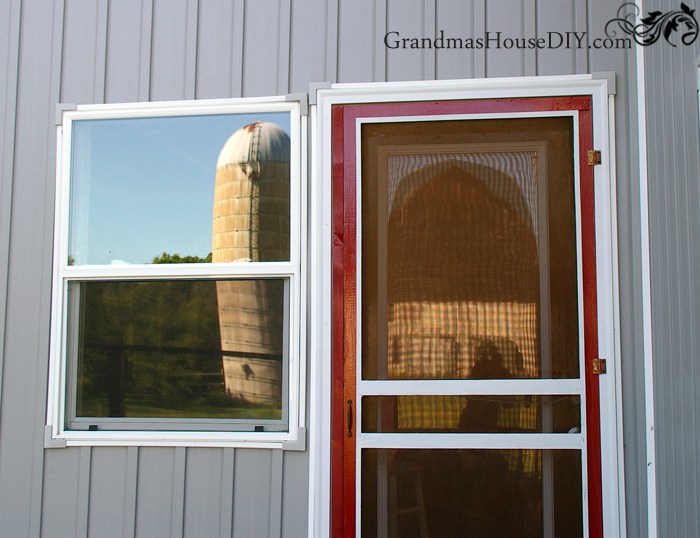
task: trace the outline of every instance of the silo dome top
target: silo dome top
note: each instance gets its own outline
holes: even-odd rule
[[[290,159],[290,141],[289,137],[282,128],[272,122],[254,122],[239,129],[226,141],[219,155],[217,163],[217,169],[232,165],[238,165],[250,176],[259,174],[261,162],[281,162],[288,163]]]

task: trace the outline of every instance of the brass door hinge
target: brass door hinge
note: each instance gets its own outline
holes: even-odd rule
[[[592,360],[593,372],[596,375],[606,374],[606,359],[601,358],[597,358]]]
[[[588,150],[587,155],[587,159],[588,165],[592,166],[601,164],[602,161],[601,150]]]

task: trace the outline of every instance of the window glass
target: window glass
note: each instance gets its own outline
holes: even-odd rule
[[[237,280],[206,280],[75,282],[70,283],[70,333],[79,335],[72,353],[76,367],[74,428],[85,429],[102,418],[159,419],[203,418],[257,421],[282,421],[285,369],[285,279],[242,279]]]
[[[147,264],[165,260],[172,262],[289,261],[290,139],[290,114],[272,113],[124,118],[74,121],[72,131],[71,201],[68,265]]]

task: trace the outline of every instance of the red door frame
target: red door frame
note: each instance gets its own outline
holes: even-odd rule
[[[356,536],[356,468],[355,417],[352,411],[356,392],[356,259],[356,119],[366,117],[431,116],[464,114],[578,111],[578,120],[582,253],[586,404],[588,491],[588,518],[590,538],[603,537],[600,438],[600,399],[598,377],[592,371],[593,360],[598,354],[596,260],[595,253],[595,200],[593,167],[587,164],[587,151],[593,148],[592,96],[569,96],[562,97],[504,98],[456,101],[427,101],[413,102],[333,105],[331,118],[332,156],[332,345],[331,438],[331,530],[333,538],[348,538]]]

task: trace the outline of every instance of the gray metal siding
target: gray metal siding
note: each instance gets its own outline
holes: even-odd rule
[[[350,82],[384,80],[384,58],[382,40],[385,30],[385,0],[339,0],[338,19],[344,24],[337,24],[337,82]],[[333,40],[332,33],[328,41]],[[375,76],[379,71],[380,77]]]
[[[243,96],[282,94],[288,93],[289,53],[290,17],[290,0],[262,0],[255,2],[246,2],[243,23],[243,47],[244,55],[241,67],[243,78]]]
[[[8,536],[38,535],[42,519],[42,489],[43,475],[42,424],[45,415],[46,363],[51,263],[50,232],[52,217],[55,136],[51,120],[55,103],[59,97],[57,70],[59,58],[53,53],[55,42],[60,39],[62,28],[57,22],[52,5],[45,2],[22,2],[18,48],[17,101],[14,132],[5,132],[6,137],[14,138],[14,158],[8,166],[13,175],[2,180],[11,182],[10,236],[7,277],[6,314],[4,328],[2,404],[0,422],[0,517]]]
[[[148,99],[148,87],[150,64],[150,40],[152,9],[151,3],[138,0],[123,0],[118,2],[111,2],[108,7],[107,30],[107,59],[104,70],[105,76],[105,93],[104,97],[106,102],[132,102]]]
[[[218,0],[209,2],[201,2],[199,8],[199,25],[197,54],[196,97],[204,99],[209,98],[238,97],[242,91],[242,72],[241,67],[243,60],[243,29],[244,5],[241,0]]]
[[[139,449],[135,448],[105,448],[98,450],[92,450],[90,484],[90,498],[88,507],[89,517],[88,536],[117,537],[132,536],[134,528],[133,517],[135,513],[136,493],[135,488],[137,471],[135,457]]]
[[[700,165],[698,127],[696,54],[700,53],[700,45],[672,47],[663,41],[647,48],[647,76],[649,136],[649,195],[654,331],[656,433],[658,468],[659,524],[661,536],[700,536],[700,480],[700,428],[700,363],[700,286],[697,282],[700,264]],[[680,4],[666,0],[659,0],[653,7],[664,12],[678,9]]]
[[[486,3],[482,0],[450,0],[446,2],[439,2],[437,6],[436,25],[437,31],[444,30],[446,35],[455,35],[476,36],[484,33]],[[436,77],[440,79],[463,78],[481,78],[486,76],[485,65],[485,57],[482,51],[454,50],[444,50],[438,54],[435,62],[436,68]]]
[[[493,33],[503,32],[503,36],[531,36],[535,34],[535,21],[536,11],[535,0],[516,0],[507,4],[507,17],[503,11],[504,5],[501,0],[486,0],[486,31]],[[486,53],[486,76],[491,77],[516,76],[531,76],[536,75],[536,51],[531,49],[522,50],[504,49],[488,49]]]
[[[4,359],[5,325],[7,306],[7,289],[9,262],[11,205],[15,146],[14,137],[16,117],[19,48],[20,1],[5,2],[0,9],[0,21],[2,21],[0,45],[0,81],[5,81],[0,86],[0,160],[0,229],[0,413],[2,408],[3,366]]]
[[[542,35],[548,31],[587,30],[598,37],[619,6],[606,1],[496,0],[9,0],[0,4],[0,325],[0,516],[2,536],[270,536],[305,537],[309,454],[247,449],[99,448],[43,449],[48,351],[55,158],[54,105],[58,102],[87,103],[269,95],[305,91],[312,81],[350,82],[586,73],[613,70],[617,76],[617,170],[620,294],[627,524],[629,537],[646,535],[646,517],[639,205],[634,51],[607,50],[386,50],[382,42],[386,31],[399,31],[404,36],[434,36],[441,28],[450,35],[477,36],[487,30],[517,36]],[[662,536],[698,536],[698,448],[700,444],[697,359],[700,355],[699,322],[700,287],[694,284],[699,258],[697,112],[694,103],[696,50],[657,45],[648,48],[652,253],[660,516]],[[669,0],[657,0],[654,9],[677,9]]]

